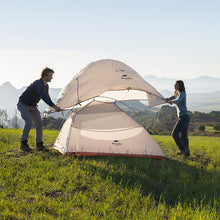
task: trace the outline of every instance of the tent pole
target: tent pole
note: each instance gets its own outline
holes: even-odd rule
[[[167,156],[169,157],[167,158],[171,158],[171,157],[166,148],[158,138],[157,140],[161,146],[164,151],[165,151]],[[121,103],[130,109],[140,118],[140,116],[138,112],[137,112],[129,106],[124,103],[119,101],[115,101],[116,104],[117,102]],[[153,135],[157,135],[149,128],[151,127],[144,128],[147,129],[145,130],[149,129]],[[118,107],[124,112],[119,106]]]
[[[64,150],[65,153],[67,153],[67,147],[69,143],[71,132],[72,129],[70,128],[72,128],[73,120],[71,120],[71,124],[70,124],[68,133],[66,142]],[[75,116],[74,119],[75,121]]]

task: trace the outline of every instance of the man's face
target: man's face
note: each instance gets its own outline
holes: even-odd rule
[[[53,73],[51,72],[49,72],[44,78],[45,81],[47,82],[51,82],[51,81],[53,77]]]

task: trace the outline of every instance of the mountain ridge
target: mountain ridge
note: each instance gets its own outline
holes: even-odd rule
[[[220,78],[211,77],[206,75],[195,78],[190,79],[172,78],[160,78],[152,75],[148,75],[143,77],[145,80],[158,90],[160,91],[165,90],[171,90],[171,92],[174,88],[174,85],[176,80],[181,80],[184,82],[186,89],[187,92],[190,93],[206,93],[220,91]]]
[[[183,80],[186,86],[186,91],[188,96],[187,101],[188,109],[191,111],[199,111],[203,112],[220,111],[220,79],[212,77],[206,76],[202,76],[197,78]],[[11,84],[11,83],[7,81],[0,86],[0,109],[7,109],[8,114],[11,118],[15,113],[16,106],[19,97],[26,87],[25,86],[18,89]],[[142,77],[161,93],[164,97],[168,97],[172,95],[173,91],[174,84],[177,79],[163,78],[159,78],[152,75],[147,75],[149,76]],[[55,102],[62,88],[50,88],[49,91],[52,101]],[[39,110],[44,111],[48,107],[43,101],[39,101]]]

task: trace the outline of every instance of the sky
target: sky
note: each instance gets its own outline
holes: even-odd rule
[[[53,81],[49,85],[53,87],[62,88],[88,63],[102,59],[115,59],[125,63],[137,71],[141,76],[152,75],[159,77],[185,79],[194,78],[205,75],[220,78],[220,0],[214,0],[107,0],[39,0],[35,1],[25,0],[0,0],[0,85],[7,81],[11,82],[17,89],[26,86],[39,77],[42,69],[47,66],[55,70]]]

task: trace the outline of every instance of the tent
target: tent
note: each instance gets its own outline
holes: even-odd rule
[[[91,63],[84,68],[77,74],[73,78],[61,91],[56,102],[56,105],[63,109],[71,108],[79,103],[82,104],[83,102],[99,96],[110,98],[118,101],[129,100],[147,100],[150,107],[165,103],[166,101],[162,95],[154,88],[148,83],[133,69],[127,65],[119,61],[108,59],[104,60],[101,60]],[[55,110],[53,108],[49,108],[47,112],[51,113]]]
[[[54,145],[54,148],[58,150],[63,154],[68,154],[73,153],[76,155],[90,156],[101,155],[110,156],[108,155],[117,156],[125,155],[128,156],[148,157],[161,158],[166,158],[163,152],[155,141],[144,128],[130,117],[117,106],[115,102],[110,102],[106,103],[94,101],[76,111],[71,114],[64,124]]]
[[[120,61],[107,59],[101,60],[91,63],[83,69],[63,88],[58,97],[56,105],[63,109],[79,109],[72,113],[70,117],[65,122],[55,143],[55,148],[64,154],[73,153],[79,155],[113,155],[148,156],[162,158],[166,157],[159,146],[141,125],[136,122],[120,109],[115,103],[126,100],[147,100],[150,107],[165,103],[166,101],[160,93],[148,83],[133,69]],[[47,113],[53,112],[53,108],[48,108]],[[96,101],[98,98],[102,100],[102,103]]]

